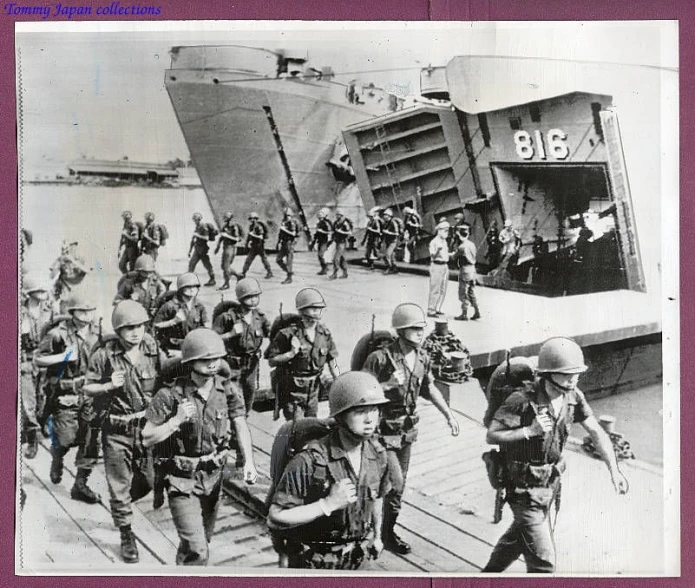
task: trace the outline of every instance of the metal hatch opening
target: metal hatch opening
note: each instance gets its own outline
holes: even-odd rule
[[[546,296],[565,296],[629,288],[628,268],[635,264],[627,264],[620,233],[621,229],[609,177],[608,165],[602,163],[524,164],[490,163],[499,201],[502,221],[510,220],[518,233],[516,253],[504,256],[501,243],[495,246],[488,227],[485,246],[489,272],[481,280],[487,285],[520,290]]]

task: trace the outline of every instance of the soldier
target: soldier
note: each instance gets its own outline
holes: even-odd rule
[[[267,523],[273,530],[283,534],[287,540],[288,567],[310,569],[359,569],[368,554],[376,558],[383,548],[380,535],[382,502],[388,483],[387,453],[374,436],[379,420],[379,407],[388,402],[377,380],[372,375],[359,372],[348,372],[338,377],[331,387],[329,395],[330,416],[336,418],[337,426],[328,436],[310,442],[288,464],[271,500]]]
[[[306,288],[299,291],[296,297],[296,307],[301,316],[301,323],[294,324],[280,330],[268,348],[267,355],[271,367],[281,367],[280,388],[283,395],[279,402],[286,420],[308,416],[317,416],[320,376],[326,362],[334,379],[338,376],[339,370],[336,361],[338,353],[330,332],[320,321],[323,309],[327,306],[319,290]]]
[[[114,299],[113,304],[115,305],[124,300],[133,300],[140,303],[146,310],[152,319],[156,310],[156,302],[167,290],[167,286],[162,280],[156,272],[154,260],[150,255],[141,255],[136,261],[134,265],[134,270],[121,279],[118,286],[118,291]]]
[[[227,353],[225,358],[233,373],[233,377],[242,390],[247,417],[253,405],[255,394],[258,388],[260,356],[260,350],[264,339],[270,336],[270,323],[265,314],[258,309],[260,298],[262,292],[258,281],[252,278],[245,278],[238,281],[236,287],[236,295],[239,305],[230,309],[216,317],[213,323],[213,330],[219,334],[224,342]]]
[[[404,217],[404,238],[406,247],[409,253],[409,263],[415,263],[415,249],[419,241],[422,230],[422,220],[419,214],[411,207],[406,207],[403,209]],[[421,192],[420,188],[416,189]]]
[[[515,229],[511,220],[506,220],[503,229],[499,235],[499,240],[502,246],[500,255],[502,259],[499,268],[502,269],[508,269],[513,267],[517,264],[521,242],[521,237],[519,231]]]
[[[496,219],[492,223],[486,235],[487,247],[487,252],[486,256],[488,260],[490,268],[493,269],[499,265],[501,257],[501,249],[502,245],[499,237],[500,235]]]
[[[196,300],[200,287],[200,282],[196,274],[190,273],[184,273],[177,277],[177,288],[175,296],[160,307],[155,314],[153,324],[160,342],[164,351],[180,350],[183,340],[190,331],[206,325],[207,321],[207,312],[203,304]]]
[[[294,247],[300,227],[294,218],[294,214],[292,210],[288,208],[285,213],[283,221],[280,225],[279,230],[276,262],[281,269],[288,274],[282,284],[292,284]]]
[[[387,209],[382,213],[383,219],[382,233],[385,250],[384,256],[386,265],[385,275],[398,273],[395,263],[395,251],[401,236],[401,230],[400,225],[397,220],[393,218],[393,210]]]
[[[243,399],[234,383],[218,375],[221,360],[225,354],[224,344],[219,335],[208,329],[196,329],[187,335],[182,347],[182,363],[191,365],[190,375],[176,379],[171,386],[162,388],[156,394],[145,415],[146,421],[143,431],[143,443],[147,448],[159,443],[158,453],[168,458],[167,486],[169,507],[180,539],[176,557],[176,565],[207,565],[209,557],[209,544],[214,530],[222,483],[222,474],[229,451],[231,425],[235,426],[238,442],[245,459],[244,478],[248,484],[256,483],[257,474],[253,458],[251,437],[246,421]]]
[[[541,572],[552,573],[555,569],[555,549],[552,529],[549,522],[552,503],[558,498],[561,478],[565,465],[562,453],[573,423],[580,423],[589,434],[607,466],[616,492],[624,495],[628,490],[628,482],[618,468],[611,441],[597,421],[582,392],[577,387],[579,376],[587,369],[581,348],[572,341],[564,338],[551,338],[542,345],[538,358],[539,380],[511,393],[495,413],[487,434],[487,443],[500,445],[503,482],[506,492],[506,500],[514,513],[514,521],[498,542],[483,572],[502,572],[523,553],[528,572]]]
[[[38,367],[45,367],[48,387],[46,412],[49,416],[48,429],[50,434],[52,461],[49,475],[52,483],[58,484],[62,481],[64,457],[71,447],[78,446],[75,462],[78,471],[70,494],[73,499],[92,504],[100,501],[100,497],[87,486],[87,481],[97,459],[96,437],[88,437],[88,431],[93,415],[92,402],[84,397],[83,387],[88,367],[88,357],[100,338],[93,325],[95,306],[79,294],[72,294],[65,306],[71,317],[62,321],[44,336],[35,353],[35,361]]]
[[[378,256],[378,250],[380,246],[382,233],[382,224],[381,220],[373,208],[368,214],[368,221],[365,233],[362,242],[363,247],[366,243],[364,259],[370,270],[374,268],[374,261]]]
[[[119,243],[118,254],[120,258],[119,263],[119,269],[123,275],[133,270],[134,264],[140,253],[140,228],[133,220],[132,211],[126,210],[122,212],[123,226]]]
[[[328,209],[322,208],[317,215],[319,220],[317,224],[313,242],[312,241],[311,249],[318,244],[317,254],[321,270],[316,275],[325,275],[328,271],[328,266],[324,257],[331,241],[333,226],[331,222],[328,218]]]
[[[222,246],[222,251],[221,267],[224,279],[224,283],[218,290],[225,290],[230,288],[230,280],[232,276],[240,280],[240,274],[233,269],[232,266],[236,256],[238,243],[242,237],[243,232],[241,227],[238,223],[234,222],[234,214],[230,211],[226,211],[223,216],[223,223],[218,244],[215,250],[216,255]]]
[[[454,223],[450,226],[448,240],[448,247],[450,251],[456,251],[460,243],[460,239],[458,233],[458,231],[465,222],[465,217],[463,213],[456,213],[454,216]]]
[[[449,278],[449,271],[448,264],[450,257],[447,245],[447,237],[449,229],[449,223],[445,221],[436,226],[437,234],[430,242],[429,246],[430,262],[430,289],[428,303],[428,317],[436,317],[442,315],[441,309],[445,300]]]
[[[335,244],[335,252],[333,262],[333,272],[329,279],[333,280],[338,278],[338,268],[342,269],[341,279],[348,278],[347,265],[345,255],[345,249],[349,239],[352,234],[353,226],[352,222],[338,210],[336,213],[336,219],[333,228],[333,241]]]
[[[384,499],[384,507],[382,539],[386,548],[396,553],[405,554],[410,553],[411,547],[395,533],[394,529],[399,513],[411,455],[412,445],[417,438],[417,425],[419,418],[416,413],[417,401],[420,392],[428,393],[433,404],[444,415],[453,435],[459,435],[459,426],[441,394],[434,384],[430,358],[421,347],[426,323],[425,314],[417,304],[405,303],[396,307],[392,316],[392,327],[396,330],[397,339],[387,346],[372,352],[366,359],[363,370],[374,375],[381,384],[389,403],[383,406],[379,431],[380,440],[391,456],[391,463],[399,462],[402,475],[402,483],[395,484]]]
[[[61,301],[61,312],[65,311],[62,301],[67,298],[72,290],[81,283],[90,270],[85,261],[79,254],[77,250],[78,242],[73,242],[68,244],[64,242],[61,248],[61,254],[53,263],[50,268],[50,275],[51,279],[55,279],[54,292],[54,297],[56,301]]]
[[[273,274],[265,252],[265,241],[268,235],[268,230],[265,224],[259,220],[258,213],[252,212],[249,216],[250,225],[248,229],[246,242],[247,254],[246,259],[241,274],[241,278],[245,277],[252,263],[258,255],[261,259],[262,263],[266,270],[266,279],[272,278]]]
[[[117,337],[107,341],[91,354],[83,392],[105,406],[102,423],[102,437],[105,471],[110,497],[110,507],[114,523],[120,530],[121,544],[120,551],[122,559],[127,563],[138,563],[139,556],[135,538],[131,526],[133,516],[132,503],[147,495],[153,487],[154,475],[152,452],[142,445],[142,430],[145,412],[158,386],[158,376],[163,358],[154,339],[144,331],[150,317],[142,305],[132,300],[124,300],[116,305],[112,314],[112,325]]]
[[[213,286],[216,284],[214,272],[209,256],[209,241],[214,240],[214,235],[217,231],[208,223],[203,223],[201,214],[197,212],[191,217],[195,224],[195,229],[188,252],[189,258],[188,272],[193,273],[200,260],[209,275],[209,281],[204,284],[206,286]]]
[[[462,313],[454,319],[465,321],[469,320],[468,313],[468,307],[472,305],[474,313],[470,320],[477,320],[481,318],[477,298],[475,292],[475,288],[477,277],[475,263],[476,265],[477,250],[474,243],[468,238],[470,233],[470,225],[464,224],[458,231],[459,237],[461,242],[455,254],[459,267],[459,297],[462,307]]]
[[[20,389],[22,437],[27,444],[23,455],[28,459],[35,459],[38,449],[38,433],[40,429],[39,419],[43,412],[44,404],[44,396],[40,386],[41,375],[40,371],[33,361],[33,355],[41,340],[41,334],[51,322],[53,315],[53,311],[49,302],[48,288],[35,279],[28,275],[23,279],[22,288],[25,296],[20,311],[21,358],[20,363],[21,378],[20,383]]]
[[[154,223],[155,217],[154,213],[150,212],[146,212],[144,217],[145,221],[141,237],[141,253],[148,255],[155,261],[157,260],[159,249],[162,244],[162,237],[160,227]]]

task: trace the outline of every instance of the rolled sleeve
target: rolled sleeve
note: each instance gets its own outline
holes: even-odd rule
[[[575,392],[577,402],[576,403],[574,415],[574,422],[579,423],[584,422],[588,418],[594,415],[593,411],[586,399],[584,393],[580,390],[577,389]]]
[[[168,421],[173,415],[175,403],[173,396],[169,388],[162,388],[157,392],[152,401],[146,410],[145,418],[155,426],[161,425]]]
[[[271,502],[284,509],[292,508],[304,505],[314,473],[313,463],[310,460],[306,452],[302,452],[293,458],[287,465],[274,494]]]
[[[87,383],[104,383],[110,379],[110,375],[107,371],[107,357],[105,352],[102,348],[93,353],[90,358],[87,371],[85,377]]]
[[[245,417],[246,412],[244,399],[240,389],[233,381],[227,381],[225,384],[225,390],[229,419],[233,421],[236,418],[241,417]]]

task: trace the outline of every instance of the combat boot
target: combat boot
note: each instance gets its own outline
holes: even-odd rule
[[[287,275],[286,279],[281,283],[283,284],[291,284],[292,282],[292,274],[287,274]]]
[[[393,527],[390,527],[384,530],[385,534],[382,538],[384,548],[396,554],[404,555],[411,552],[411,546],[397,535],[393,529]]]
[[[225,280],[225,281],[222,286],[221,286],[217,289],[221,291],[223,290],[226,290],[230,288],[230,285],[229,280]]]
[[[50,471],[50,479],[53,484],[58,484],[62,481],[63,469],[63,454],[62,449],[57,449],[53,447],[51,449],[52,459]]]
[[[91,490],[87,485],[87,479],[91,473],[91,469],[82,468],[78,468],[74,484],[70,494],[72,499],[89,504],[95,504],[101,501],[100,496]]]
[[[346,270],[345,269],[340,277],[341,279],[345,279],[348,278],[348,274]]]
[[[121,556],[124,562],[129,563],[137,563],[139,560],[138,547],[137,549],[136,539],[133,533],[130,525],[125,525],[120,527],[121,545]]]
[[[33,459],[36,457],[38,450],[38,445],[37,432],[35,430],[27,432],[27,447],[25,448],[24,455],[27,459]]]
[[[329,276],[329,279],[332,280],[336,280],[338,278],[337,271],[335,272]]]
[[[481,314],[480,314],[479,310],[476,309],[474,314],[473,315],[470,320],[477,320],[481,318]]]
[[[320,271],[316,273],[318,274],[316,275],[325,275],[329,272],[328,271],[326,267],[322,267]]]
[[[206,286],[214,286],[216,285],[216,281],[214,275],[211,275],[209,280],[203,285]]]
[[[274,273],[273,275],[272,271],[268,271],[265,277],[265,279],[270,279],[274,277]]]

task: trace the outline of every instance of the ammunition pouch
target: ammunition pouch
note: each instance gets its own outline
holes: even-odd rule
[[[358,569],[362,564],[365,558],[369,557],[372,551],[373,541],[373,533],[371,531],[367,537],[353,540],[344,540],[339,543],[327,542],[302,542],[293,546],[288,542],[288,548],[290,560],[290,567],[297,567],[307,569]]]
[[[564,459],[561,460],[555,464],[534,464],[526,462],[512,461],[507,461],[505,465],[504,478],[506,486],[511,487],[524,489],[533,488],[550,488],[560,477],[566,468]]]
[[[107,434],[113,434],[130,435],[143,428],[146,422],[145,415],[145,410],[131,415],[109,415],[107,421],[106,430]]]
[[[194,478],[197,471],[201,471],[211,473],[223,467],[226,460],[227,452],[216,452],[200,457],[174,456],[169,465],[169,474],[176,477],[190,479]]]
[[[59,390],[64,392],[69,391],[76,393],[78,393],[81,388],[85,382],[85,377],[83,376],[70,379],[64,379],[60,378],[55,381],[56,386]]]
[[[494,449],[483,453],[481,457],[485,464],[489,482],[493,489],[498,489],[504,487],[503,469],[503,462],[501,454],[498,450]]]

